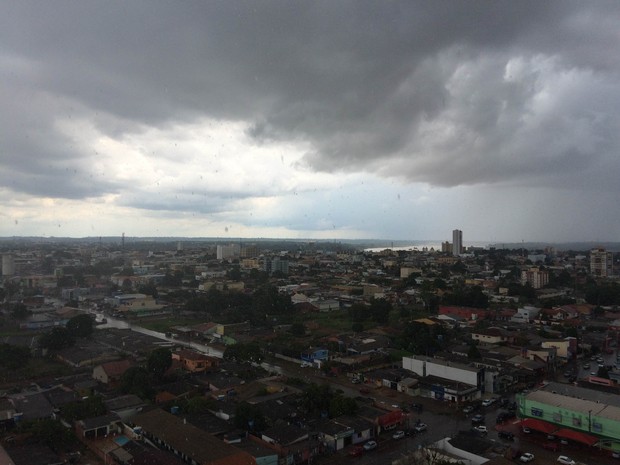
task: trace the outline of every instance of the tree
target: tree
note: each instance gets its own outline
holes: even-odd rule
[[[332,398],[332,392],[329,385],[318,385],[312,382],[303,393],[301,403],[302,408],[310,415],[316,416],[329,411],[331,396]]]
[[[392,310],[392,304],[385,299],[381,298],[382,299],[371,299],[370,312],[374,321],[380,324],[384,324],[388,323],[391,310]]]
[[[149,283],[139,285],[137,290],[140,293],[151,296],[154,298],[158,298],[158,293],[157,288],[153,282],[152,280],[148,282]]]
[[[67,403],[61,407],[61,415],[67,422],[72,423],[77,420],[81,420],[87,418],[95,417],[103,415],[107,412],[106,406],[103,402],[103,398],[99,396],[91,396],[86,399]]]
[[[209,399],[203,396],[195,396],[187,400],[186,407],[186,412],[192,414],[205,413],[217,407],[214,405],[216,401],[213,399]]]
[[[364,327],[364,325],[363,324],[359,322],[356,322],[352,324],[352,331],[354,331],[356,333],[363,331]]]
[[[150,354],[147,361],[147,371],[154,376],[157,380],[162,379],[165,373],[170,367],[172,364],[172,355],[170,349],[164,347],[153,350]]]
[[[70,319],[67,323],[67,329],[72,337],[79,338],[83,338],[88,336],[92,334],[93,330],[93,320],[91,316],[86,314],[82,314],[74,317]]]
[[[295,335],[296,336],[304,336],[306,333],[306,329],[303,323],[297,322],[292,324],[290,330],[291,334]]]
[[[468,350],[468,359],[477,360],[481,359],[483,357],[482,356],[476,344],[475,343],[471,343]]]
[[[233,360],[241,362],[254,362],[259,363],[263,360],[263,356],[261,348],[256,342],[249,343],[239,343],[228,346],[223,355],[224,360]]]
[[[60,421],[51,419],[44,419],[25,423],[19,426],[18,432],[31,433],[35,442],[41,442],[57,453],[64,452],[73,449],[77,440],[75,436],[70,429],[62,425]]]
[[[14,370],[26,365],[31,355],[30,350],[26,347],[17,346],[3,343],[4,344],[0,344],[0,366],[2,366]]]
[[[265,429],[267,425],[267,422],[260,408],[255,405],[250,404],[246,402],[241,402],[236,406],[234,421],[236,427],[246,430],[255,431],[261,431]]]
[[[75,340],[67,328],[63,327],[54,327],[51,331],[40,336],[39,341],[39,345],[43,348],[51,350],[58,350],[70,347],[74,344]]]
[[[370,307],[363,303],[354,303],[349,309],[348,311],[351,318],[354,322],[361,322],[369,318],[370,314]]]
[[[17,320],[22,320],[28,317],[31,313],[24,304],[20,303],[16,303],[11,309],[11,317]]]
[[[121,377],[120,389],[124,393],[134,394],[144,399],[150,398],[152,394],[151,381],[149,374],[145,368],[138,366],[131,367],[125,371]]]
[[[330,401],[329,408],[329,415],[332,419],[341,415],[353,415],[357,412],[358,408],[358,404],[354,399],[350,397],[346,397],[340,394],[336,394]]]

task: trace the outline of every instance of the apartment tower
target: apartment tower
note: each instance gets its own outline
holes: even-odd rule
[[[463,252],[462,243],[462,231],[457,229],[452,231],[452,235],[453,243],[452,248],[452,252],[453,256],[458,256]]]
[[[613,275],[613,256],[612,252],[608,252],[603,248],[596,248],[591,250],[590,255],[590,270],[591,274],[595,277],[608,277]]]

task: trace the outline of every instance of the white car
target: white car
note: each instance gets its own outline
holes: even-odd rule
[[[363,445],[363,449],[367,451],[369,451],[375,449],[377,446],[377,442],[372,440],[367,442]]]
[[[534,456],[532,453],[525,453],[521,455],[519,459],[521,462],[526,463],[533,461],[535,457]]]
[[[562,456],[562,455],[557,458],[557,462],[558,462],[564,465],[576,465],[576,462],[568,457],[566,456]]]
[[[394,439],[401,439],[405,437],[405,432],[401,430],[399,430],[394,433],[392,437]]]
[[[414,429],[417,432],[422,432],[427,430],[428,426],[424,423],[420,423],[415,426]]]
[[[487,427],[482,425],[477,426],[473,427],[473,431],[474,430],[479,433],[484,434],[486,435],[488,432]]]
[[[495,403],[495,399],[491,398],[490,399],[486,399],[482,401],[482,406],[485,407],[491,406],[491,405]]]

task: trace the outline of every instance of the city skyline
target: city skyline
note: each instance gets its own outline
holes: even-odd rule
[[[324,239],[449,240],[454,228],[465,231],[467,243],[620,241],[619,183],[620,63],[617,54],[620,7],[616,2],[512,1],[455,3],[449,2],[317,2],[301,5],[283,1],[178,3],[108,2],[101,4],[6,2],[0,5],[0,72],[3,78],[0,102],[4,111],[0,134],[0,236],[83,237],[190,237]]]

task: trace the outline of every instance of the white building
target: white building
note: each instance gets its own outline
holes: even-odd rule
[[[593,276],[598,277],[608,277],[613,275],[613,256],[612,252],[608,252],[603,248],[599,248],[595,249],[592,249],[590,253],[590,271]]]
[[[480,397],[485,390],[485,369],[481,367],[422,356],[413,356],[411,357],[403,357],[402,364],[403,368],[414,373],[421,378],[427,380],[426,384],[430,384],[430,396],[434,398],[459,402]]]
[[[518,323],[528,323],[535,319],[539,313],[540,309],[536,307],[529,306],[525,306],[517,309],[517,313],[514,314],[510,321]]]
[[[238,258],[240,255],[240,245],[235,243],[227,245],[217,245],[216,252],[216,258],[219,260],[224,260],[232,258]]]

